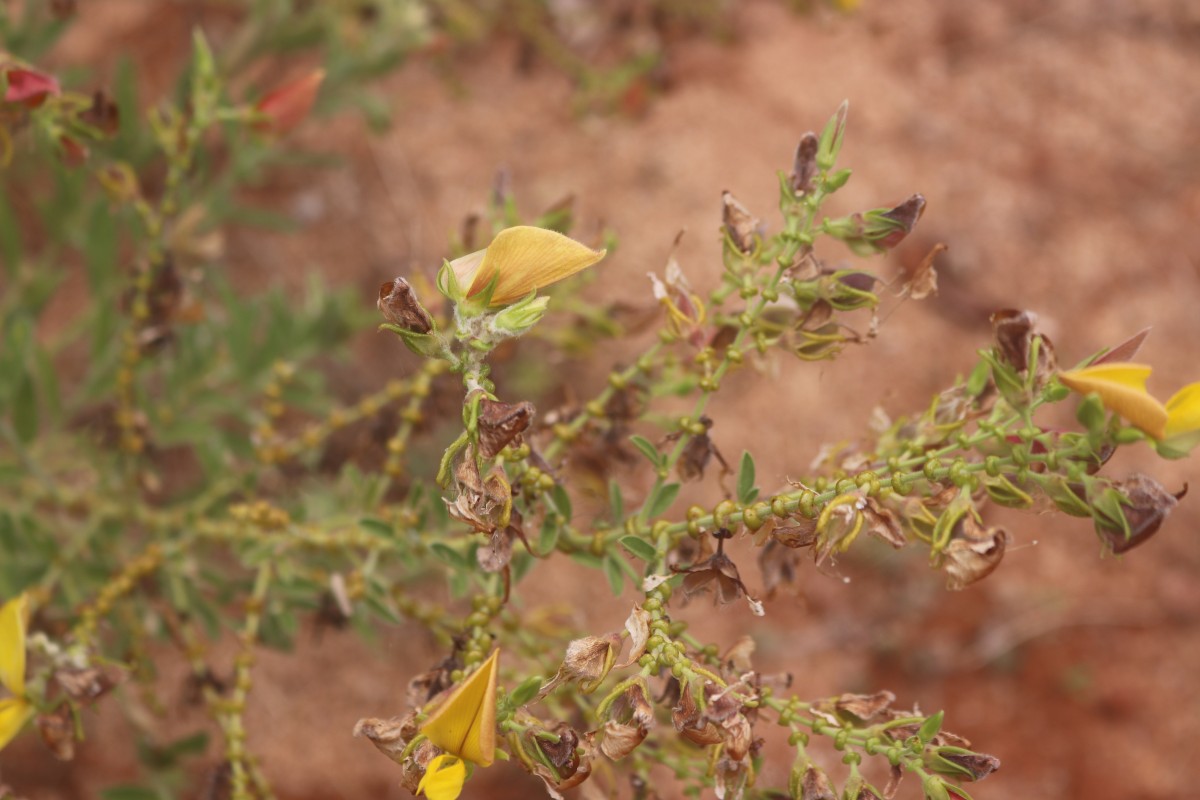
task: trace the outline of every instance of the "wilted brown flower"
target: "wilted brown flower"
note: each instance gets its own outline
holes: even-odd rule
[[[947,587],[952,590],[958,590],[987,576],[998,566],[1003,557],[1009,537],[1006,531],[999,527],[985,528],[968,512],[955,524],[950,541],[942,553],[942,568],[948,576]]]
[[[737,249],[744,253],[750,253],[754,249],[756,237],[761,235],[761,221],[752,215],[747,208],[728,191],[724,191],[722,195],[723,221],[727,234]]]
[[[795,153],[792,171],[789,177],[790,186],[797,195],[808,195],[814,188],[813,181],[819,170],[816,160],[819,144],[819,137],[812,131],[805,133],[800,140]]]
[[[43,741],[57,759],[61,761],[68,761],[73,760],[75,753],[75,729],[73,716],[70,707],[67,703],[62,703],[55,710],[37,715],[36,722]]]
[[[982,780],[1001,767],[1001,761],[994,756],[973,752],[962,747],[948,745],[937,748],[928,760],[932,768],[941,773],[972,781]],[[949,763],[938,763],[943,760]]]
[[[402,277],[397,277],[380,285],[378,296],[377,307],[389,323],[408,331],[419,334],[427,334],[433,330],[434,324],[432,317],[419,301],[410,283]]]
[[[679,701],[672,710],[672,719],[675,729],[692,742],[702,747],[723,742],[723,737],[719,728],[708,718],[698,702],[694,692],[704,690],[690,685],[680,686]]]
[[[802,778],[800,800],[838,800],[830,782],[824,771],[813,765],[809,765]]]
[[[480,401],[478,423],[480,455],[485,459],[493,458],[506,447],[516,441],[532,422],[536,411],[534,405],[527,401],[511,404],[485,398]]]
[[[717,551],[707,559],[687,568],[671,567],[672,571],[686,574],[682,586],[686,598],[690,599],[697,594],[713,590],[715,605],[730,603],[742,597],[746,597],[756,615],[761,615],[761,603],[750,596],[748,591],[740,578],[736,565],[723,552],[723,541],[733,535],[726,529],[722,529],[712,535],[717,539]]]
[[[1002,309],[990,315],[998,353],[1002,361],[1012,367],[1020,374],[1025,374],[1029,368],[1032,349],[1034,340],[1039,341],[1036,367],[1036,386],[1041,386],[1058,368],[1054,349],[1050,340],[1042,334],[1035,333],[1037,315],[1030,311],[1009,309]]]
[[[1124,480],[1112,485],[1125,499],[1120,508],[1129,527],[1128,535],[1123,527],[1099,515],[1095,516],[1095,528],[1112,552],[1119,554],[1126,552],[1146,541],[1157,532],[1161,525],[1187,491],[1187,485],[1177,494],[1172,494],[1155,480],[1141,473],[1134,473]]]
[[[646,738],[649,729],[654,723],[653,710],[641,684],[635,683],[614,702],[608,719],[603,727],[599,746],[602,753],[612,760],[619,760],[636,748]]]
[[[895,700],[895,696],[891,691],[884,690],[871,694],[843,694],[833,700],[833,707],[837,712],[850,715],[859,720],[866,722],[886,711]]]
[[[704,429],[704,433],[692,435],[684,447],[676,466],[677,474],[682,481],[698,480],[702,478],[710,459],[715,456],[722,468],[722,474],[728,474],[730,470],[726,461],[708,434],[714,424],[711,418],[702,415],[698,420]],[[666,441],[677,441],[684,432],[676,432],[666,437]]]

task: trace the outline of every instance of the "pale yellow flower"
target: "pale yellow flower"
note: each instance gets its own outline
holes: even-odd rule
[[[25,693],[26,645],[26,625],[28,613],[27,595],[23,594],[10,600],[0,608],[0,683],[12,696],[0,699],[0,749],[6,746],[32,716],[35,710]]]
[[[492,281],[496,281],[489,305],[493,307],[511,304],[537,290],[570,276],[600,261],[606,254],[606,250],[595,250],[555,231],[529,226],[517,226],[500,231],[488,247],[451,261],[450,266],[459,285],[466,288],[465,297],[470,298],[485,290]]]
[[[424,793],[429,800],[455,800],[461,793],[466,777],[466,765],[462,759],[448,754],[441,754],[432,759],[427,766],[425,773],[419,782],[417,792]]]

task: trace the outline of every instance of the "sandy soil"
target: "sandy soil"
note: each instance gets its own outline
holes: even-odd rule
[[[439,263],[446,234],[485,197],[497,166],[509,168],[522,207],[536,209],[574,191],[585,233],[601,220],[621,234],[621,246],[592,290],[598,298],[648,299],[646,271],[661,269],[677,230],[687,228],[678,258],[695,285],[705,286],[719,274],[719,196],[726,188],[767,219],[776,197],[775,169],[787,168],[799,134],[820,126],[843,97],[852,101],[845,161],[856,173],[833,210],[889,205],[919,190],[929,203],[912,251],[946,241],[941,297],[895,309],[877,341],[827,366],[780,361],[769,375],[738,374],[714,408],[714,439],[728,454],[751,448],[767,485],[803,471],[822,442],[854,435],[878,401],[892,415],[915,409],[969,365],[988,338],[987,312],[1002,306],[1034,309],[1068,363],[1151,324],[1155,329],[1141,356],[1157,367],[1151,387],[1162,396],[1198,377],[1190,345],[1200,337],[1200,148],[1200,13],[1184,0],[963,2],[956,0],[875,1],[854,17],[797,17],[771,1],[744,3],[733,44],[696,40],[678,44],[671,57],[672,88],[639,117],[573,118],[567,81],[547,68],[518,76],[513,50],[503,43],[458,67],[465,96],[450,90],[431,66],[418,62],[385,82],[397,125],[381,139],[369,140],[360,120],[344,118],[313,125],[301,135],[305,146],[343,154],[346,168],[279,180],[265,195],[306,223],[300,235],[231,234],[229,260],[249,286],[291,282],[312,268],[362,289],[366,303],[382,278]],[[794,671],[801,695],[890,687],[903,702],[947,711],[947,726],[1003,760],[1003,769],[973,790],[975,798],[1178,798],[1194,792],[1189,768],[1200,733],[1194,677],[1200,669],[1200,510],[1188,500],[1155,539],[1121,559],[1103,559],[1088,523],[1055,515],[997,514],[1017,540],[998,573],[960,594],[947,594],[917,554],[867,549],[841,567],[849,583],[808,569],[798,597],[778,599],[754,628],[762,668]],[[382,630],[375,646],[342,632],[304,638],[297,656],[261,653],[249,731],[281,798],[403,797],[394,767],[348,733],[356,718],[399,711],[403,684],[430,660],[429,645],[417,628]],[[29,737],[4,754],[4,777],[33,799],[96,797],[97,788],[132,777],[124,723],[106,718],[76,763],[60,768]],[[119,47],[160,65],[169,41],[183,48],[189,20],[160,14],[151,46],[142,3],[118,3],[106,26],[65,41],[59,57],[74,61]],[[1149,469],[1170,488],[1198,478],[1196,460],[1164,466],[1145,453],[1131,453],[1112,470]],[[517,771],[497,769],[495,786],[474,781],[465,797],[538,796]],[[577,613],[605,587],[547,581],[539,595]],[[364,385],[397,363],[391,342],[362,345]],[[738,611],[711,622],[717,640],[731,643],[747,621]],[[598,387],[607,361],[573,366],[583,387]],[[624,614],[617,608],[590,623],[599,631],[619,627]],[[768,781],[785,784],[786,759],[769,766]]]

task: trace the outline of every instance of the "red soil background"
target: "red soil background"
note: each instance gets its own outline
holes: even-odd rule
[[[919,410],[989,343],[988,312],[1002,306],[1034,309],[1067,364],[1152,324],[1141,358],[1156,366],[1151,388],[1162,397],[1199,376],[1193,347],[1200,335],[1200,10],[1185,0],[868,1],[857,15],[799,15],[764,0],[738,5],[729,42],[700,37],[673,43],[668,61],[671,88],[637,114],[576,118],[568,81],[547,66],[520,72],[512,43],[500,41],[456,65],[456,89],[430,63],[414,62],[378,87],[391,103],[396,126],[378,139],[351,115],[308,125],[300,145],[344,157],[340,168],[277,176],[255,199],[304,220],[298,234],[230,231],[226,260],[245,286],[298,285],[312,268],[359,288],[368,304],[380,279],[439,264],[447,233],[485,198],[497,167],[508,167],[521,207],[536,210],[574,191],[585,235],[603,221],[619,233],[622,245],[590,292],[597,298],[648,303],[647,271],[661,270],[678,229],[687,229],[678,258],[695,286],[706,287],[719,276],[719,196],[727,188],[768,221],[776,199],[775,170],[788,167],[799,134],[822,125],[842,98],[852,102],[843,161],[856,175],[832,203],[837,214],[894,203],[919,190],[929,202],[909,257],[940,241],[951,247],[940,262],[942,295],[895,309],[876,341],[826,365],[777,360],[771,373],[735,373],[713,407],[715,442],[730,456],[751,449],[767,489],[804,472],[821,443],[854,437],[877,403],[893,416]],[[1123,558],[1104,558],[1089,523],[1055,514],[994,513],[1015,538],[999,571],[961,593],[948,593],[918,553],[866,545],[829,577],[806,567],[797,596],[776,598],[761,621],[737,609],[703,622],[703,631],[724,646],[750,631],[763,671],[791,670],[802,697],[889,687],[904,705],[947,710],[947,727],[1003,760],[1003,769],[971,790],[976,798],[1175,798],[1193,796],[1199,733],[1200,503],[1189,497],[1154,539]],[[372,645],[347,632],[302,636],[295,654],[260,653],[248,734],[281,798],[402,798],[396,767],[349,734],[356,718],[399,713],[405,682],[439,657],[417,626],[382,629]],[[201,14],[177,3],[107,0],[79,5],[82,18],[53,54],[57,64],[109,64],[118,52],[137,60],[146,98],[165,92]],[[104,786],[135,779],[130,728],[116,712],[88,719],[90,738],[72,764],[59,765],[28,735],[0,756],[5,780],[31,800],[94,798]],[[542,570],[529,607],[557,607],[584,631],[619,629],[629,604],[608,602],[606,586]],[[393,341],[364,340],[347,389],[372,387],[401,369]],[[1120,455],[1110,471],[1148,470],[1172,490],[1199,477],[1195,460],[1165,465],[1144,450]],[[472,781],[463,797],[538,797],[540,786],[503,765]],[[167,662],[161,682],[169,716],[146,723],[168,735],[201,725],[180,701],[183,668]],[[585,397],[619,356],[600,349],[597,363],[567,365]],[[786,785],[787,755],[773,745],[764,785]],[[703,605],[675,612],[698,622],[709,615]],[[743,573],[754,587],[759,579],[745,548]],[[200,797],[201,775],[179,796]],[[911,780],[900,796],[919,796]]]

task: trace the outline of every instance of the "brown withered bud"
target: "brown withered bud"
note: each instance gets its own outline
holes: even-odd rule
[[[932,766],[936,771],[973,781],[982,780],[1001,767],[1000,759],[987,754],[972,752],[960,747],[950,746],[943,746],[936,749],[936,757],[943,759],[953,765],[948,769],[940,769],[936,761]]]
[[[416,676],[409,681],[406,692],[407,704],[414,709],[422,707],[439,694],[447,690],[453,685],[452,674],[455,670],[462,668],[463,664],[456,656],[451,656],[432,669]]]
[[[1057,361],[1052,342],[1042,334],[1035,333],[1037,315],[1029,311],[1009,309],[1003,309],[992,314],[991,319],[998,352],[1002,360],[1021,374],[1025,374],[1029,368],[1034,339],[1038,341],[1038,362],[1035,368],[1039,387],[1057,368]]]
[[[1155,480],[1141,473],[1134,473],[1124,480],[1116,483],[1112,486],[1127,499],[1121,508],[1129,527],[1128,537],[1124,529],[1097,516],[1095,526],[1098,533],[1114,554],[1124,553],[1145,542],[1157,532],[1163,522],[1187,492],[1187,485],[1177,494],[1172,494]]]
[[[97,129],[107,136],[114,136],[119,131],[119,110],[117,105],[103,90],[96,90],[93,94],[92,105],[80,114],[81,121]]]
[[[580,741],[578,733],[565,722],[558,722],[552,732],[560,738],[558,742],[541,739],[535,739],[535,744],[553,765],[562,778],[569,778],[577,772],[580,764],[580,755],[577,749]]]
[[[999,527],[985,528],[968,512],[954,526],[950,540],[942,554],[942,568],[947,574],[947,589],[960,590],[990,574],[996,569],[1003,557],[1009,537],[1005,529]]]
[[[536,410],[533,404],[527,401],[511,404],[484,398],[480,401],[478,422],[480,455],[486,459],[493,458],[508,445],[518,441],[522,433],[528,429],[533,420]]]
[[[720,730],[705,714],[694,694],[695,688],[689,684],[680,688],[679,701],[672,710],[672,719],[675,729],[686,738],[699,746],[708,746],[722,742],[723,738]]]
[[[559,672],[563,680],[577,680],[581,682],[581,690],[587,693],[595,690],[611,670],[622,644],[620,635],[615,633],[602,637],[590,636],[572,641],[568,646]]]
[[[838,800],[832,786],[825,772],[814,765],[808,765],[801,783],[801,800]]]
[[[730,471],[727,463],[707,432],[713,427],[713,421],[708,416],[701,416],[699,422],[705,429],[704,433],[692,436],[685,445],[676,466],[677,473],[682,481],[698,480],[702,477],[711,458],[715,456],[722,468],[722,474],[728,474]],[[682,436],[681,431],[667,436],[666,441],[674,441]]]
[[[855,718],[864,722],[868,721],[887,710],[891,703],[895,701],[895,696],[891,691],[884,690],[871,694],[843,694],[834,699],[833,706],[836,711],[843,714],[848,714]]]
[[[575,758],[562,754],[569,759],[563,766],[550,767],[536,760],[532,762],[532,773],[543,780],[551,797],[562,797],[561,793],[585,782],[592,772],[592,762],[596,753],[595,732],[590,732],[581,737],[561,723],[554,731],[568,740],[574,735],[576,744],[571,748]],[[540,740],[539,745],[548,758],[554,759],[547,748],[554,746]],[[529,765],[522,763],[523,768],[529,769]]]
[[[813,181],[819,170],[816,159],[819,147],[819,138],[815,133],[810,131],[802,136],[797,147],[790,176],[790,186],[797,195],[808,195],[814,188]]]
[[[785,547],[792,549],[799,549],[811,546],[816,542],[818,536],[817,525],[817,519],[799,517],[794,525],[776,526],[771,532],[772,540]]]
[[[881,216],[898,224],[900,227],[883,237],[878,244],[885,249],[895,248],[915,227],[923,213],[926,205],[926,199],[921,194],[914,194],[900,204],[885,212]]]
[[[908,275],[903,284],[902,293],[915,300],[921,300],[931,295],[936,295],[938,290],[937,273],[934,267],[934,261],[938,255],[949,248],[945,243],[936,243],[912,272]]]
[[[72,761],[75,754],[75,728],[70,706],[66,703],[62,703],[53,711],[37,715],[37,725],[43,741],[57,759],[61,761]]]
[[[418,735],[419,729],[416,723],[416,712],[415,710],[402,717],[395,717],[388,719],[369,718],[361,719],[354,725],[353,736],[366,738],[383,754],[402,766],[404,762],[402,755],[409,742]]]
[[[409,282],[401,277],[397,277],[380,285],[377,303],[377,307],[388,322],[408,331],[420,334],[427,334],[433,330],[433,319],[427,310],[422,306]]]
[[[723,221],[727,234],[737,249],[743,253],[749,253],[753,251],[756,237],[760,235],[761,221],[752,215],[747,208],[728,191],[724,191],[722,195],[723,215]]]
[[[125,677],[124,673],[117,673],[94,667],[84,668],[65,668],[54,671],[54,680],[63,691],[66,696],[76,703],[83,704],[91,704],[117,686]]]
[[[753,742],[753,732],[749,721],[745,715],[740,712],[719,723],[725,752],[730,758],[740,761],[746,757]]]

